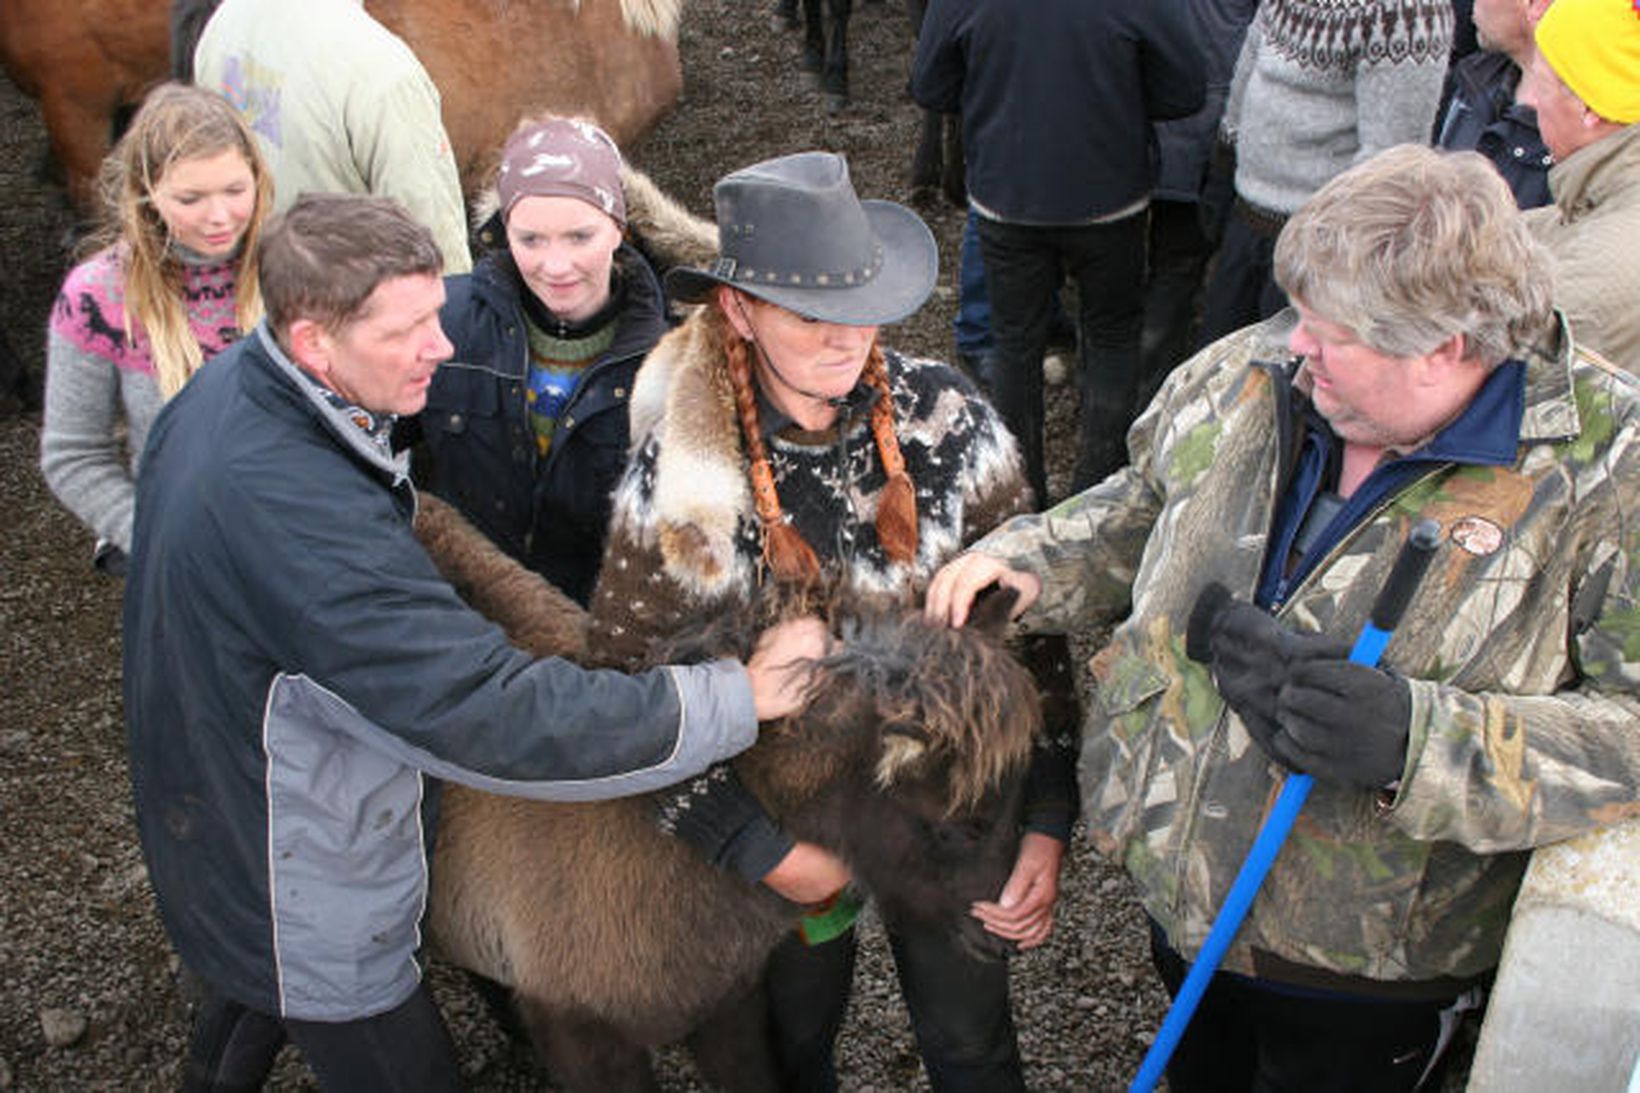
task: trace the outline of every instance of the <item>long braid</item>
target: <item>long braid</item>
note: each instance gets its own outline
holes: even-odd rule
[[[918,519],[914,485],[908,474],[895,432],[893,401],[884,358],[878,343],[874,339],[863,374],[865,380],[878,390],[880,396],[872,407],[870,423],[886,479],[879,501],[875,523],[880,544],[890,561],[909,565],[915,558],[918,544]]]
[[[812,548],[784,515],[777,493],[760,426],[755,389],[746,343],[714,308],[743,436],[749,456],[749,470],[754,502],[763,530],[763,551],[765,563],[779,582],[811,586],[818,583],[821,574],[819,560]]]

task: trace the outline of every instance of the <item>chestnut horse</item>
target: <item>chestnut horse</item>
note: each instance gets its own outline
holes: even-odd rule
[[[369,13],[409,44],[441,91],[445,124],[467,194],[475,193],[494,154],[522,114],[547,111],[591,116],[625,146],[649,132],[676,101],[683,85],[676,35],[683,0],[368,0]],[[152,86],[169,75],[171,11],[163,0],[0,0],[0,64],[21,90],[39,100],[54,154],[67,173],[70,193],[80,209],[89,209],[93,181],[119,124]]]

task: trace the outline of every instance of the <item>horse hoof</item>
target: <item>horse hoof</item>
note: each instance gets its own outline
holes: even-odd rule
[[[817,50],[805,48],[801,58],[801,67],[804,72],[812,74],[819,74],[824,66],[822,54]]]
[[[829,116],[835,116],[844,112],[850,102],[846,93],[826,92],[824,96],[824,111]]]

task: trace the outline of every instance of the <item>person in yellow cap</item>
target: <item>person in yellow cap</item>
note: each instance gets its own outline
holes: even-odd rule
[[[1640,231],[1640,17],[1640,0],[1554,0],[1534,31],[1538,52],[1527,74],[1523,100],[1536,109],[1541,134],[1557,162],[1548,176],[1554,205],[1528,214],[1532,229],[1556,258],[1556,297],[1579,341],[1629,370],[1640,374]]]

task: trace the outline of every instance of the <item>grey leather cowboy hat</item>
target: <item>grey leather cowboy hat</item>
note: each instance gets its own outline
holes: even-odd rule
[[[728,285],[809,318],[846,325],[867,326],[895,322],[915,313],[931,292],[938,275],[938,250],[929,228],[913,211],[893,202],[859,200],[850,182],[846,160],[833,153],[807,152],[761,162],[724,176],[714,187],[720,255],[707,269],[675,268],[666,275],[666,288],[676,299],[699,303],[718,285]]]

